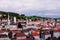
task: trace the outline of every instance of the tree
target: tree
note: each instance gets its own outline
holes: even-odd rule
[[[21,16],[25,16],[25,14],[21,14]]]
[[[0,14],[2,14],[2,18],[8,18],[8,14],[9,14],[9,18],[15,17],[14,16],[18,18],[19,14],[17,13],[12,12],[8,12],[0,11]],[[7,16],[4,16],[5,15]]]
[[[22,26],[20,22],[18,24],[18,28],[22,28]]]

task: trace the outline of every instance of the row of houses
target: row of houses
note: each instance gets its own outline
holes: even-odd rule
[[[23,19],[19,19],[15,21],[15,22],[10,20],[9,25],[13,25],[17,27],[18,23],[20,22],[23,28],[26,28],[24,27],[29,28],[34,28],[38,29],[42,27],[44,29],[48,29],[55,28],[56,30],[60,30],[60,19],[57,19],[56,21],[53,19],[42,19],[33,21],[30,19],[25,20]],[[0,26],[7,23],[9,21],[7,19],[3,19],[1,22],[1,25]]]
[[[40,25],[47,26],[53,27],[56,26],[60,26],[60,19],[54,20],[56,19],[40,19],[33,21],[31,20],[33,19],[25,19],[27,20],[21,19],[16,19],[16,17],[14,17],[13,20],[11,19],[10,18],[8,22],[8,19],[4,19],[0,20],[0,24],[2,24],[7,23],[8,25],[8,23],[13,25],[14,23],[15,25],[19,22],[21,22],[22,26],[23,25],[33,26],[31,25],[33,24],[37,26],[42,26]]]

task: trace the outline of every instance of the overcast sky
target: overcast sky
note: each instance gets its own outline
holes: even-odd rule
[[[60,0],[0,0],[0,11],[12,12],[16,12],[20,14],[23,13],[21,14],[31,15],[44,16],[55,16],[59,17],[60,15]]]

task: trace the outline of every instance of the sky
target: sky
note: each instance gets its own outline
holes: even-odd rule
[[[60,17],[60,0],[0,0],[0,11],[13,12],[15,12],[20,14],[24,14],[28,16],[34,15],[39,16],[52,17]]]

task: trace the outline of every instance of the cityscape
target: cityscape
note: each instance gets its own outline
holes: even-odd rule
[[[47,1],[43,0],[0,0],[1,1],[0,4],[0,40],[60,40],[60,8],[59,10],[60,7],[59,2],[60,4],[60,0],[45,0]]]

